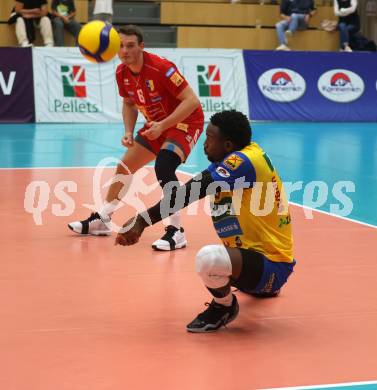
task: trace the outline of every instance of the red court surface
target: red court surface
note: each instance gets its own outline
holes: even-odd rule
[[[81,204],[91,202],[91,169],[44,169],[22,170],[0,170],[0,191],[2,222],[0,276],[0,390],[250,390],[264,388],[373,380],[377,379],[377,257],[376,253],[377,229],[315,212],[313,220],[306,220],[301,207],[292,206],[296,258],[298,262],[294,273],[278,299],[258,300],[238,292],[240,316],[226,328],[211,334],[188,334],[184,327],[204,308],[203,304],[211,298],[194,271],[194,257],[202,245],[219,242],[210,219],[201,210],[198,216],[182,215],[190,246],[172,253],[153,252],[149,244],[161,235],[162,224],[147,229],[139,244],[129,248],[114,246],[114,238],[79,237],[66,228],[67,222],[87,216],[88,212]],[[40,226],[35,225],[32,215],[24,210],[25,187],[33,180],[45,180],[52,189],[61,180],[76,181],[79,192],[71,194],[77,208],[72,215],[59,217],[52,214],[52,203],[61,203],[52,195]],[[121,209],[115,219],[123,223],[127,214]],[[146,201],[150,206],[157,198],[157,192]]]

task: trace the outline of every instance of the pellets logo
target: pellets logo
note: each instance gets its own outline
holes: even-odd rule
[[[48,108],[50,112],[63,114],[68,116],[71,114],[89,114],[101,112],[101,89],[93,80],[100,79],[99,75],[95,73],[98,66],[75,65],[71,63],[63,63],[56,59],[50,58],[46,58],[47,70],[47,80],[46,84],[47,88],[48,104]],[[88,80],[91,80],[90,84]]]
[[[85,81],[86,83],[85,74],[85,68],[82,66],[72,65],[74,66],[61,65],[61,72],[63,89],[63,93],[64,97],[86,98],[87,96],[86,88]]]
[[[220,70],[217,65],[206,65],[208,66],[201,65],[197,65],[197,70],[199,93],[199,97],[221,97],[221,89]]]
[[[334,70],[328,71],[321,75],[318,81],[318,90],[324,97],[332,101],[340,103],[346,103],[351,102],[359,98],[364,93],[364,83],[360,76],[351,71],[342,69],[332,69]]]
[[[290,102],[299,99],[304,93],[306,89],[306,84],[304,78],[298,73],[289,69],[278,69],[270,69],[261,75],[258,80],[258,86],[263,95],[272,100],[278,102]]]
[[[246,79],[244,71],[243,59],[241,53],[228,55],[221,50],[218,51],[214,49],[209,53],[205,50],[199,52],[188,50],[187,55],[181,57],[179,64],[187,81],[193,88],[199,98],[206,121],[209,121],[210,117],[217,112],[235,109],[248,112],[248,104],[246,86]]]

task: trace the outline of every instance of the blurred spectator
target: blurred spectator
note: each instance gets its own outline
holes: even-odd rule
[[[53,26],[53,30],[55,43],[56,46],[64,46],[64,28],[68,31],[76,38],[81,28],[81,24],[76,21],[74,17],[75,17],[76,11],[74,0],[53,0],[51,8],[52,8],[52,14],[55,16],[52,22]]]
[[[305,30],[308,26],[310,17],[315,14],[315,7],[314,0],[282,0],[280,7],[281,16],[283,20],[277,23],[276,27],[279,44],[276,50],[291,50],[288,46],[288,39],[298,30]]]
[[[334,0],[334,11],[335,15],[339,17],[338,24],[338,29],[340,32],[340,50],[347,52],[352,52],[352,50],[349,43],[352,38],[360,29],[360,23],[359,16],[357,10],[357,0]]]
[[[51,22],[48,16],[47,0],[19,0],[15,2],[14,14],[9,21],[10,24],[15,23],[15,30],[18,42],[21,47],[25,47],[32,46],[32,43],[35,39],[35,27],[40,29],[43,40],[45,46],[53,46],[54,43],[53,38]]]
[[[112,23],[113,7],[113,1],[111,0],[94,0],[95,2],[93,13],[93,19],[97,20],[101,20],[107,22]]]

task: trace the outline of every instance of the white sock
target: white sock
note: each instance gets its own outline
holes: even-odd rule
[[[111,202],[105,202],[102,207],[98,212],[99,215],[104,219],[111,219],[111,217],[115,210],[117,209],[120,202],[118,199],[116,199]]]
[[[180,217],[180,213],[178,212],[169,217],[169,225],[172,225],[178,229],[180,229],[181,225]]]
[[[222,298],[213,297],[215,302],[224,306],[230,307],[232,303],[233,299],[233,296],[231,290],[228,295]]]

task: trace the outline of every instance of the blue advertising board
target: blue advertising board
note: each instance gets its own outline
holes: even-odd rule
[[[243,54],[248,85],[249,115],[252,120],[315,121],[327,121],[346,122],[363,121],[368,122],[377,121],[377,54],[367,52],[339,53],[327,52],[296,52],[252,51],[246,50]]]
[[[9,123],[18,122],[34,122],[35,118],[34,97],[33,79],[32,52],[32,48],[0,48],[0,122],[5,122]]]

